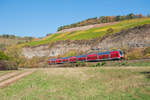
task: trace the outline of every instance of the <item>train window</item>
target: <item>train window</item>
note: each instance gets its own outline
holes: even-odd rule
[[[119,53],[121,57],[123,54],[120,50]]]
[[[117,57],[119,55],[117,53],[113,53],[112,56],[113,57]]]
[[[117,55],[119,54],[115,53],[116,56],[119,56]]]
[[[106,59],[108,58],[107,55],[102,55],[104,56],[101,58]]]

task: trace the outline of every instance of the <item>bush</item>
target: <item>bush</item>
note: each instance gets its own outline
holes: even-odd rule
[[[5,52],[0,51],[0,60],[9,60],[9,57],[5,54],[3,53]]]
[[[109,28],[108,30],[107,28],[107,33],[113,33],[115,31],[111,28]]]
[[[99,62],[95,64],[97,65],[93,64],[90,64],[89,67],[98,67],[106,65],[106,62],[105,61],[101,63]]]
[[[1,60],[0,63],[0,70],[17,70],[18,68],[17,64],[16,63],[11,61],[7,61]]]
[[[105,61],[101,63],[97,63],[96,66],[99,67],[97,66],[102,66],[106,65],[106,62]]]
[[[19,67],[30,68],[36,68],[43,67],[47,66],[48,64],[47,59],[47,58],[38,57],[34,57],[31,59],[24,59],[24,61],[21,61],[23,62],[19,64]],[[23,59],[22,58],[22,60],[23,60]],[[46,62],[46,63],[45,64],[45,62]],[[46,64],[47,64],[47,65],[46,65]]]
[[[101,66],[101,64],[99,63],[97,63],[96,66]]]
[[[105,62],[106,61],[102,62],[101,66],[103,66],[107,63]]]
[[[145,47],[144,54],[146,57],[150,57],[150,47],[147,47],[146,49]]]
[[[81,62],[81,66],[86,66],[86,63],[85,62]]]
[[[74,64],[76,65],[74,66],[79,67],[80,66],[81,67],[86,66],[86,63],[84,62],[78,62]]]

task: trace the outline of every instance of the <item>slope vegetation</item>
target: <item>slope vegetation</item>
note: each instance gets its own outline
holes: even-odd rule
[[[0,49],[2,49],[2,50],[7,47],[13,45],[19,44],[31,41],[32,39],[32,37],[18,37],[13,35],[9,35],[5,34],[7,35],[0,35]]]
[[[35,46],[49,44],[53,42],[64,40],[89,40],[99,38],[105,37],[103,36],[107,35],[111,35],[119,32],[123,30],[127,30],[131,28],[133,28],[137,26],[140,26],[146,24],[150,24],[150,18],[137,18],[139,19],[135,19],[129,20],[121,21],[115,24],[101,27],[93,28],[87,30],[79,31],[70,32],[60,33],[51,34],[51,35],[47,37],[37,41],[34,41],[23,44],[20,45],[23,46],[31,46],[29,47]]]

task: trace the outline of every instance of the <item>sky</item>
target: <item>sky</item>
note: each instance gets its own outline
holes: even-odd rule
[[[11,34],[19,36],[43,37],[47,34],[56,32],[58,27],[64,25],[70,24],[90,18],[95,17],[105,16],[124,15],[131,13],[139,14],[141,13],[144,15],[150,14],[150,8],[149,3],[150,5],[150,0],[0,0],[0,35],[3,34]]]

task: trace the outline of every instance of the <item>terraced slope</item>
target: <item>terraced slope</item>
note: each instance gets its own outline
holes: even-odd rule
[[[34,41],[24,44],[20,45],[23,46],[36,46],[45,44],[49,44],[49,43],[58,41],[63,40],[87,40],[97,38],[101,38],[106,35],[109,34],[109,35],[114,34],[121,31],[122,29],[126,29],[126,30],[134,27],[139,26],[146,24],[150,24],[150,18],[142,18],[138,19],[135,19],[123,21],[118,22],[117,24],[105,26],[104,27],[92,28],[87,30],[79,31],[69,32],[63,33],[59,33],[50,35],[50,36],[38,41]],[[113,30],[110,32],[108,32],[109,29]]]

